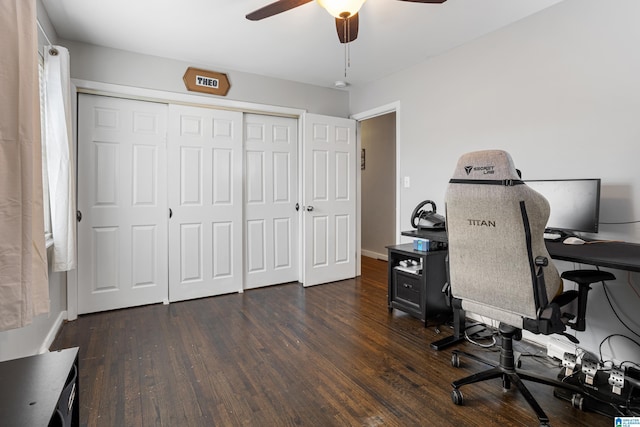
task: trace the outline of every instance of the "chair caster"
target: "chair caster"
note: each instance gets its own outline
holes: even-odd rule
[[[451,356],[451,365],[456,368],[460,367],[460,358],[458,354],[457,353],[453,353]]]
[[[572,395],[571,403],[574,408],[579,409],[584,411],[584,397],[580,394],[576,393]]]
[[[451,393],[451,397],[454,404],[457,405],[462,405],[464,404],[464,400],[462,392],[458,389],[453,389]]]

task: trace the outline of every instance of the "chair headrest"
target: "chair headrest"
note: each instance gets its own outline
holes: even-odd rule
[[[519,180],[520,178],[510,154],[502,150],[485,150],[466,153],[460,157],[453,175],[452,179],[471,180]]]

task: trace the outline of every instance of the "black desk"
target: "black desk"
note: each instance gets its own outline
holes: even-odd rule
[[[594,243],[579,245],[568,245],[564,244],[560,241],[546,241],[546,245],[550,255],[554,259],[606,267],[614,269],[626,270],[640,272],[640,244],[621,242],[594,241]]]
[[[559,241],[546,241],[546,246],[551,258],[561,260],[616,269],[640,272],[640,244],[621,242],[594,241],[594,243],[579,245],[567,245]],[[415,238],[421,238],[444,242],[448,242],[446,231],[442,230],[413,230],[401,232],[402,235]]]
[[[405,231],[401,232],[401,235],[414,238],[421,238],[446,243],[448,242],[448,239],[446,230],[433,230],[424,229],[420,230],[415,230]]]
[[[640,244],[621,242],[594,241],[594,243],[579,245],[568,245],[558,241],[545,241],[550,256],[554,259],[617,269],[640,272]],[[454,310],[454,335],[437,341],[431,344],[432,348],[438,350],[445,348],[462,340],[464,331],[464,315],[458,310]],[[448,238],[445,230],[412,230],[401,232],[405,236],[415,238],[421,238],[448,243]]]

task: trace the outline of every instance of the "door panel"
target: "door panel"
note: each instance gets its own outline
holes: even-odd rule
[[[166,170],[166,126],[167,106],[162,104],[82,94],[79,96],[78,119],[78,199],[78,208],[84,217],[78,224],[78,313],[81,314],[160,302],[167,297],[167,272],[166,175],[162,171]]]
[[[168,185],[169,203],[173,215],[169,222],[169,301],[177,301],[242,291],[243,287],[242,264],[242,113],[204,108],[169,105],[169,181]]]
[[[246,238],[245,267],[246,289],[294,281],[298,280],[298,214],[296,207],[298,190],[297,155],[297,119],[250,114],[245,114],[245,234]]]
[[[305,169],[304,180],[304,280],[304,285],[308,286],[355,277],[356,269],[356,185],[356,152],[355,121],[346,119],[310,114],[305,114],[305,135],[303,159]]]
[[[312,266],[316,268],[329,266],[328,240],[329,234],[329,218],[326,216],[315,214],[310,219],[313,223],[312,243],[313,251],[313,262]]]
[[[239,230],[239,219],[234,219],[234,221],[220,221],[213,224],[213,237],[214,247],[218,249],[214,252],[213,267],[213,279],[231,278],[239,274],[241,261],[239,251],[233,248],[241,245],[240,239],[234,234],[234,230]]]
[[[292,257],[292,248],[290,242],[292,242],[293,237],[292,222],[291,218],[278,218],[274,220],[274,269],[294,268],[297,266],[292,265],[293,260]]]

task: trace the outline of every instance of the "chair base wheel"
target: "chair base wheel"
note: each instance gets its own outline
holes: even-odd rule
[[[584,410],[583,403],[584,405],[584,397],[580,394],[576,393],[572,395],[571,403],[573,407],[577,409]]]
[[[456,368],[460,367],[460,358],[458,354],[457,353],[453,353],[451,356],[451,365]]]
[[[457,405],[462,405],[464,404],[464,400],[462,392],[458,389],[453,389],[451,393],[452,402]]]

